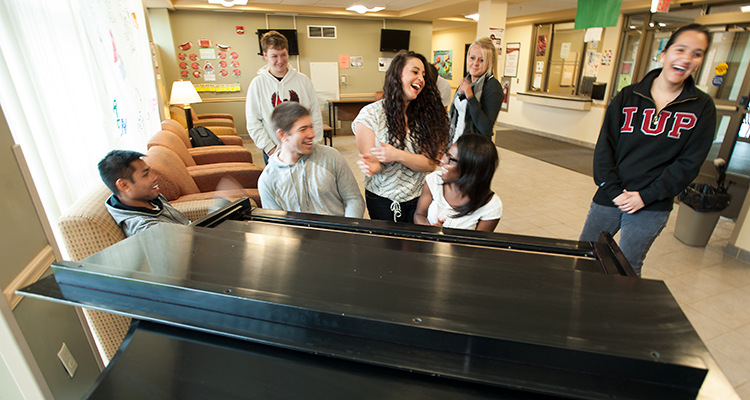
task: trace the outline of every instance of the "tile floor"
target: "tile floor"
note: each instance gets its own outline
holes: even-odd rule
[[[742,399],[750,400],[750,264],[723,254],[735,222],[721,218],[706,248],[686,246],[673,236],[678,207],[675,207],[667,226],[650,250],[643,267],[643,278],[664,280],[698,333]],[[495,231],[499,232],[576,240],[582,227],[595,186],[591,177],[499,148],[501,162],[493,182],[493,189],[502,198],[505,213]],[[345,157],[350,164],[361,187],[363,175],[355,165],[358,155],[354,135],[338,135],[333,144]],[[262,163],[262,155],[248,137],[245,144],[254,154],[254,158]]]

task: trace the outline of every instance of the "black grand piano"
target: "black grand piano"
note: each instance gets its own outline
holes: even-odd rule
[[[79,262],[61,262],[53,265],[54,274],[18,292],[25,295],[131,316],[134,322],[120,350],[87,395],[92,399],[184,399],[225,398],[281,399],[602,399],[727,399],[738,398],[663,282],[637,278],[610,236],[603,235],[594,243],[469,231],[255,209],[242,199],[190,226],[162,225],[140,233]]]

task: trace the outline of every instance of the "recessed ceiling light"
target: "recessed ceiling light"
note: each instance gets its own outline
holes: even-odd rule
[[[740,7],[742,12],[750,12],[750,5],[745,5],[747,6],[742,6]]]
[[[377,12],[385,9],[385,7],[383,6],[378,6],[368,7],[364,5],[359,4],[355,4],[345,9],[349,11],[354,11],[360,14],[364,14],[368,12]]]
[[[478,21],[479,17],[479,14],[477,13],[473,13],[475,14],[465,15],[465,18],[471,19],[475,21]]]
[[[224,6],[225,7],[231,7],[235,5],[247,5],[248,0],[208,0],[209,5],[210,4],[220,4]]]

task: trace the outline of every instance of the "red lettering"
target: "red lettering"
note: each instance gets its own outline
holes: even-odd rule
[[[658,121],[652,121],[654,113],[655,113],[655,109],[645,109],[643,113],[643,119],[642,123],[641,130],[645,135],[652,136],[657,136],[663,133],[665,129],[668,120],[672,113],[668,111],[663,111],[659,114]],[[652,127],[652,122],[656,122],[657,123],[655,127]]]
[[[634,131],[633,122],[633,116],[635,112],[639,109],[636,107],[624,107],[623,112],[625,115],[625,121],[621,129],[621,133],[631,133]]]
[[[694,113],[679,112],[675,112],[675,120],[671,129],[667,136],[671,138],[680,139],[681,135],[681,130],[686,130],[694,128],[697,122],[697,117]]]

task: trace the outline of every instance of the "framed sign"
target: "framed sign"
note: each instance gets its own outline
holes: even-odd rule
[[[506,58],[504,68],[504,76],[511,77],[517,77],[517,72],[518,64],[520,53],[520,43],[508,43],[506,47]]]

